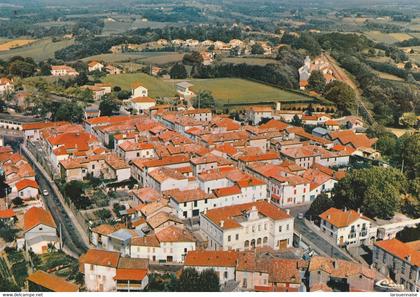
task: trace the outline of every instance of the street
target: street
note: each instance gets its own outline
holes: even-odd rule
[[[56,223],[59,231],[61,227],[63,245],[68,249],[74,254],[78,256],[82,254],[86,251],[88,247],[84,243],[79,233],[74,226],[71,220],[64,209],[60,201],[54,192],[49,183],[38,169],[32,162],[28,156],[26,156],[28,160],[31,164],[36,174],[36,177],[41,189],[40,192],[42,193],[44,189],[48,191],[49,195],[44,196],[44,200],[54,219]],[[25,152],[23,149],[22,152],[25,156]]]
[[[341,250],[340,252],[339,247],[331,244],[311,229],[304,223],[304,219],[299,219],[298,216],[299,213],[305,214],[305,212],[309,209],[310,205],[301,205],[294,207],[290,208],[290,215],[295,216],[295,222],[294,227],[296,232],[302,235],[303,239],[306,243],[310,245],[310,247],[314,249],[318,249],[322,251],[329,256],[352,261],[350,257],[345,255]]]

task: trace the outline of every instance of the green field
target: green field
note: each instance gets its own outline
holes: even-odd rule
[[[39,40],[35,42],[28,46],[23,47],[2,52],[0,52],[0,59],[6,60],[14,56],[18,56],[31,57],[36,61],[40,61],[45,60],[49,58],[54,57],[54,53],[58,50],[64,48],[73,44],[75,42],[72,40],[65,40],[57,42],[52,42],[51,38],[47,38],[45,39]]]
[[[119,53],[115,54],[109,53],[86,57],[81,60],[86,62],[96,60],[111,63],[132,61],[136,61],[140,63],[147,64],[157,64],[161,65],[164,64],[177,62],[182,60],[183,54],[170,52],[129,52],[125,53]]]
[[[192,88],[195,92],[202,90],[210,90],[216,99],[216,104],[220,106],[227,103],[233,104],[240,103],[255,103],[267,101],[304,101],[311,100],[311,98],[306,96],[269,86],[259,83],[243,79],[233,78],[221,78],[217,79],[199,79],[187,80],[194,85]]]
[[[219,78],[217,79],[194,79],[186,80],[195,85],[191,88],[196,92],[203,90],[207,90],[211,91],[215,98],[218,106],[225,104],[254,103],[269,101],[303,101],[312,100],[311,97],[276,88],[259,83],[243,79],[233,78]],[[149,95],[152,97],[170,97],[176,95],[175,87],[176,83],[182,80],[164,80],[153,77],[143,73],[128,73],[117,75],[109,75],[101,81],[110,83],[114,86],[119,86],[124,89],[129,90],[132,82],[139,82],[149,89]]]
[[[167,81],[162,80],[148,75],[143,73],[125,73],[127,74],[113,75],[109,75],[101,81],[110,83],[114,86],[119,86],[125,90],[129,90],[131,84],[135,82],[139,82],[145,86],[149,91],[149,96],[154,97],[172,97],[176,94],[175,89],[175,85]]]
[[[377,42],[383,42],[381,43],[391,44],[397,42],[403,41],[412,38],[412,36],[406,33],[385,33],[378,31],[369,31],[364,33],[367,37]]]
[[[273,59],[257,58],[252,57],[250,58],[232,57],[230,58],[225,58],[224,57],[223,62],[238,64],[245,63],[251,65],[264,65],[272,63],[278,63],[278,61]]]

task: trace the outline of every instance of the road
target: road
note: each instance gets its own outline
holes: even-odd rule
[[[311,248],[318,252],[317,250],[321,251],[327,255],[336,258],[353,261],[350,257],[346,255],[336,246],[331,244],[315,232],[304,223],[304,219],[296,218],[299,213],[304,214],[308,210],[311,205],[306,205],[302,205],[290,208],[290,215],[295,217],[294,225],[295,231],[302,235],[303,241],[307,244],[309,244]]]
[[[49,182],[40,171],[33,163],[30,158],[26,155],[24,150],[21,151],[26,156],[28,160],[31,164],[36,174],[37,180],[40,186],[41,192],[46,189],[50,195],[44,196],[44,200],[54,219],[58,227],[61,228],[63,244],[74,256],[79,256],[86,252],[87,248],[88,248],[81,238],[79,231],[75,228],[73,223],[61,204],[59,198],[55,195],[53,190]]]

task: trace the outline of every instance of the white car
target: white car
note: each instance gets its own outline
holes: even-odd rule
[[[48,196],[49,194],[47,190],[43,190],[43,194],[44,196]]]

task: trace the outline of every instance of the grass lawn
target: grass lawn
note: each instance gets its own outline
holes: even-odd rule
[[[196,92],[203,90],[207,90],[211,91],[216,100],[216,104],[220,106],[227,103],[233,104],[240,103],[255,103],[267,101],[300,101],[313,100],[309,97],[255,82],[237,78],[218,78],[216,79],[194,79],[186,80],[195,85],[191,88]],[[110,83],[114,86],[117,85],[124,89],[129,90],[132,82],[139,82],[149,89],[149,95],[152,97],[168,97],[176,95],[175,84],[183,80],[164,80],[153,77],[143,73],[127,73],[129,74],[109,75],[101,80]]]
[[[50,58],[54,57],[54,53],[58,50],[64,48],[73,44],[75,42],[72,40],[65,40],[56,42],[52,42],[52,38],[48,38],[39,40],[27,46],[6,51],[0,52],[0,59],[8,59],[14,56],[19,56],[30,57],[37,61],[41,61]]]
[[[154,97],[171,97],[176,94],[175,89],[175,85],[167,81],[153,77],[143,73],[124,73],[126,74],[114,75],[109,75],[102,79],[103,82],[111,83],[114,86],[119,86],[123,89],[130,90],[131,83],[135,82],[139,82],[145,86],[149,91],[149,96]]]
[[[218,79],[195,79],[188,81],[194,85],[192,88],[196,93],[200,90],[210,90],[216,99],[216,104],[220,106],[229,102],[230,104],[241,103],[255,103],[267,101],[280,101],[303,100],[301,101],[311,100],[309,97],[273,87],[264,84],[237,78],[220,78]]]
[[[404,33],[385,33],[378,31],[369,31],[364,33],[367,37],[377,42],[382,42],[388,44],[389,44],[401,41],[412,38],[413,37],[408,34]]]
[[[223,62],[238,64],[245,63],[251,65],[264,65],[272,63],[278,63],[278,61],[273,59],[258,58],[254,57],[248,58],[235,57],[231,57],[229,58],[225,58],[224,57]]]

